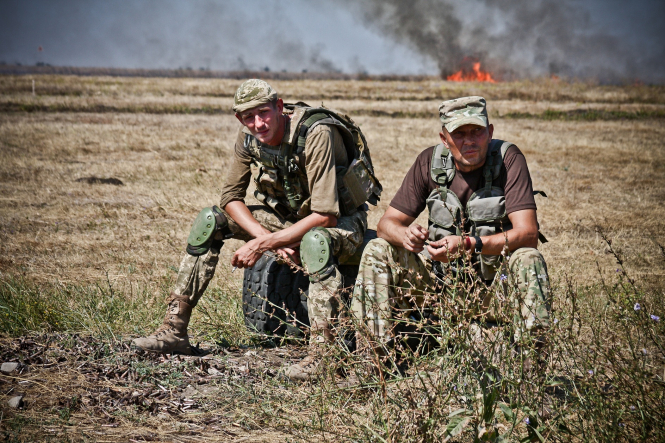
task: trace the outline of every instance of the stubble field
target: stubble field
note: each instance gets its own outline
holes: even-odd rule
[[[195,313],[190,334],[212,352],[204,359],[147,357],[128,348],[130,338],[152,331],[161,321],[164,302],[177,269],[191,222],[201,208],[216,204],[230,164],[238,122],[230,111],[237,80],[35,76],[0,76],[0,313],[2,362],[20,361],[20,371],[0,375],[1,433],[17,442],[38,439],[85,441],[170,440],[269,441],[300,440],[304,427],[285,423],[274,403],[262,401],[298,390],[279,378],[280,368],[303,351],[296,344],[271,349],[245,331],[239,308],[242,272],[231,273],[229,260],[239,242],[227,241],[208,295]],[[374,228],[418,152],[438,141],[438,105],[442,100],[465,95],[485,95],[496,137],[514,142],[525,153],[535,189],[545,191],[549,198],[536,197],[540,226],[549,243],[539,246],[547,261],[555,291],[614,285],[624,275],[640,288],[654,314],[664,315],[665,266],[665,87],[604,86],[548,80],[502,84],[452,83],[434,79],[420,82],[334,81],[272,81],[286,102],[304,101],[344,111],[354,118],[366,135],[384,192],[381,203],[370,212],[370,228]],[[24,393],[24,409],[11,409],[6,402],[18,392]],[[652,363],[663,387],[663,350]],[[624,271],[617,272],[617,254],[622,260]],[[103,184],[94,178],[119,180]],[[31,94],[34,77],[37,95]]]

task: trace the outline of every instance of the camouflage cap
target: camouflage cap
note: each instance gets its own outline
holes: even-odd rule
[[[486,101],[483,97],[477,96],[470,96],[449,100],[442,102],[439,108],[440,119],[443,125],[450,133],[459,127],[467,124],[471,124],[486,127],[488,126],[488,117],[486,107]]]
[[[249,79],[242,83],[235,93],[234,99],[233,112],[240,113],[260,105],[273,101],[278,97],[276,91],[265,81],[258,79]]]

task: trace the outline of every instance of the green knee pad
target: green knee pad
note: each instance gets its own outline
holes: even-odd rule
[[[317,227],[307,232],[302,238],[300,248],[300,256],[305,269],[309,276],[310,281],[318,281],[332,272],[333,257],[332,250],[332,243],[330,235],[325,228]]]
[[[187,240],[188,244],[186,249],[189,254],[193,256],[199,256],[204,254],[212,248],[220,249],[223,244],[223,240],[233,237],[233,235],[228,226],[228,222],[225,216],[217,206],[204,208],[198,215],[194,221]]]

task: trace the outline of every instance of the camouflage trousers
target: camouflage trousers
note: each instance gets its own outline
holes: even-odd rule
[[[177,295],[188,296],[190,306],[195,306],[198,302],[214,275],[219,258],[220,250],[212,248],[206,253],[197,257],[185,253],[181,263],[173,292]],[[342,279],[341,274],[335,264],[331,273],[318,281],[310,283],[308,294],[308,311],[311,325],[326,322],[337,316],[338,304],[338,292],[342,287]],[[343,260],[348,257],[352,256],[363,243],[364,234],[367,227],[367,214],[363,211],[359,211],[352,215],[340,217],[335,228],[326,228],[331,238],[333,255]],[[270,209],[263,205],[248,206],[253,216],[260,224],[271,232],[275,232],[291,226],[294,222],[283,219]],[[230,216],[225,213],[231,230],[235,238],[248,241],[253,238],[234,222]]]
[[[549,314],[550,288],[546,264],[540,252],[533,248],[521,248],[512,252],[507,264],[491,285],[458,275],[457,282],[452,282],[447,276],[440,280],[432,272],[433,261],[420,254],[416,254],[401,247],[394,246],[382,239],[374,239],[368,244],[363,252],[352,300],[353,315],[362,327],[382,342],[392,338],[396,318],[409,319],[414,311],[426,309],[439,301],[439,296],[448,298],[443,302],[451,317],[480,318],[488,322],[512,322],[514,333],[517,339],[526,334],[537,335],[538,331],[549,327]]]

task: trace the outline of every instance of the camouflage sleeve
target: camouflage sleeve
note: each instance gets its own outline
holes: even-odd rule
[[[251,177],[251,164],[252,160],[248,150],[244,145],[245,134],[241,128],[238,133],[234,148],[233,160],[229,168],[225,183],[222,190],[220,201],[220,207],[223,208],[230,202],[235,200],[244,201]]]
[[[340,217],[339,203],[337,191],[336,170],[336,165],[346,166],[348,161],[342,137],[336,128],[325,125],[318,125],[311,130],[306,139],[305,152],[305,164],[311,198],[311,211],[329,214]]]

